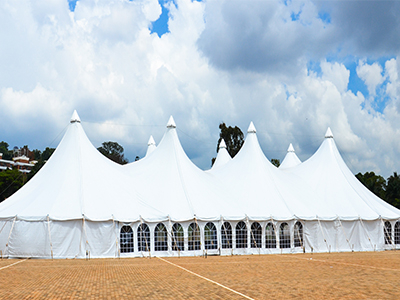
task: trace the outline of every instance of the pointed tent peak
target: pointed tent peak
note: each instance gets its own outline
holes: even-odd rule
[[[247,131],[247,133],[256,133],[256,129],[253,123],[254,122],[251,122]]]
[[[333,134],[329,126],[326,132],[325,137],[326,138],[333,138]]]
[[[223,148],[227,148],[226,144],[224,140],[225,139],[221,139],[219,146],[219,149]]]
[[[290,142],[290,144],[288,148],[287,152],[295,152],[294,148]]]
[[[152,135],[151,135],[148,142],[148,146],[152,145],[156,145],[156,144]]]
[[[76,110],[74,110],[74,111],[71,118],[70,123],[80,122],[78,123],[82,122],[81,121],[78,114]]]
[[[171,115],[167,124],[167,128],[176,128],[176,125],[174,120],[172,116],[173,115]]]

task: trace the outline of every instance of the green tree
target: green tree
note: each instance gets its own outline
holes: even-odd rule
[[[395,172],[387,179],[386,192],[386,198],[385,200],[390,204],[400,209],[400,176],[398,176],[397,172]]]
[[[5,160],[12,160],[13,154],[12,156],[12,151],[9,151],[8,146],[9,148],[9,144],[6,142],[2,141],[1,143],[0,141],[0,153],[4,154],[3,155],[2,158]]]
[[[217,153],[219,150],[219,145],[222,139],[225,141],[227,148],[226,148],[228,152],[232,158],[238,153],[242,146],[244,142],[244,135],[240,128],[236,126],[234,127],[230,127],[232,126],[227,127],[225,123],[220,123],[219,127],[220,131],[220,136],[217,143]],[[212,158],[212,166],[214,163],[216,158]]]
[[[278,168],[280,165],[280,160],[278,159],[271,159],[271,163]]]
[[[124,149],[122,146],[115,142],[110,141],[108,142],[103,142],[101,147],[97,148],[102,154],[110,159],[115,162],[123,165],[128,163],[128,160],[124,158]]]
[[[22,187],[26,180],[26,174],[18,171],[19,170],[14,169],[12,170],[7,170],[0,172],[0,203],[4,200],[9,197],[19,189]]]
[[[381,176],[377,175],[373,172],[367,172],[364,174],[358,173],[356,176],[360,182],[364,184],[369,190],[382,199],[385,199],[386,180]]]
[[[48,160],[54,152],[57,149],[53,148],[46,147],[46,149],[42,152],[41,156],[41,160],[45,161],[44,162]]]

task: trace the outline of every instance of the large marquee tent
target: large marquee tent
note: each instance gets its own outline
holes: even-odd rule
[[[143,159],[123,166],[112,162],[97,151],[85,134],[78,115],[75,111],[66,132],[55,152],[41,170],[17,192],[0,204],[0,253],[2,257],[70,258],[103,257],[174,256],[254,254],[345,251],[369,251],[391,249],[400,249],[400,211],[377,197],[363,186],[350,171],[342,159],[329,128],[321,146],[311,158],[301,163],[291,145],[281,167],[277,168],[266,158],[258,142],[255,126],[251,122],[243,147],[232,160],[229,155],[224,140],[220,145],[215,164],[210,170],[204,171],[195,166],[187,156],[180,143],[173,118],[168,121],[166,132],[158,145],[150,138],[146,155]]]

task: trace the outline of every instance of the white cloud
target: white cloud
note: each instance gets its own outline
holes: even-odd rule
[[[400,151],[399,85],[397,57],[387,61],[384,70],[377,64],[360,63],[357,72],[372,92],[387,78],[386,95],[390,98],[382,113],[370,113],[363,108],[365,95],[348,91],[350,72],[340,60],[327,60],[324,56],[340,42],[334,39],[336,23],[326,24],[318,16],[318,5],[310,1],[289,1],[287,7],[282,1],[240,2],[179,0],[170,4],[169,32],[160,37],[150,33],[149,24],[158,18],[161,8],[156,0],[130,1],[119,0],[109,1],[78,0],[74,13],[68,12],[68,1],[1,1],[0,8],[0,59],[0,128],[5,129],[0,137],[14,146],[27,144],[34,148],[43,149],[53,141],[68,123],[72,110],[77,109],[89,138],[97,148],[103,141],[114,140],[123,145],[130,160],[145,153],[149,136],[153,135],[157,143],[161,140],[169,115],[174,116],[183,146],[193,160],[203,168],[209,167],[211,159],[215,154],[219,122],[225,122],[229,125],[238,125],[245,133],[250,121],[254,121],[262,147],[269,158],[283,158],[289,143],[293,143],[299,156],[304,160],[313,154],[322,141],[327,127],[331,127],[340,150],[354,172],[375,170],[385,176],[400,168],[397,158]],[[321,74],[308,72],[306,65],[310,58],[320,62]],[[298,15],[298,19],[292,21],[292,13]]]
[[[383,71],[381,66],[377,63],[369,64],[364,61],[365,60],[360,60],[356,70],[357,71],[357,75],[364,81],[368,89],[369,95],[373,97],[374,96],[376,95],[376,90],[377,86],[383,83],[385,79],[383,75],[382,74]]]

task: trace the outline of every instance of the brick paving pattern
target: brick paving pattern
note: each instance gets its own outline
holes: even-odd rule
[[[216,256],[180,258],[165,258],[166,260],[219,283],[254,299],[400,299],[400,250],[380,252],[313,254],[232,256],[220,257]],[[21,261],[8,259],[0,260],[0,299],[175,299],[244,299],[243,297],[156,258],[134,258],[130,259],[55,260],[30,259],[6,268],[2,267]]]

